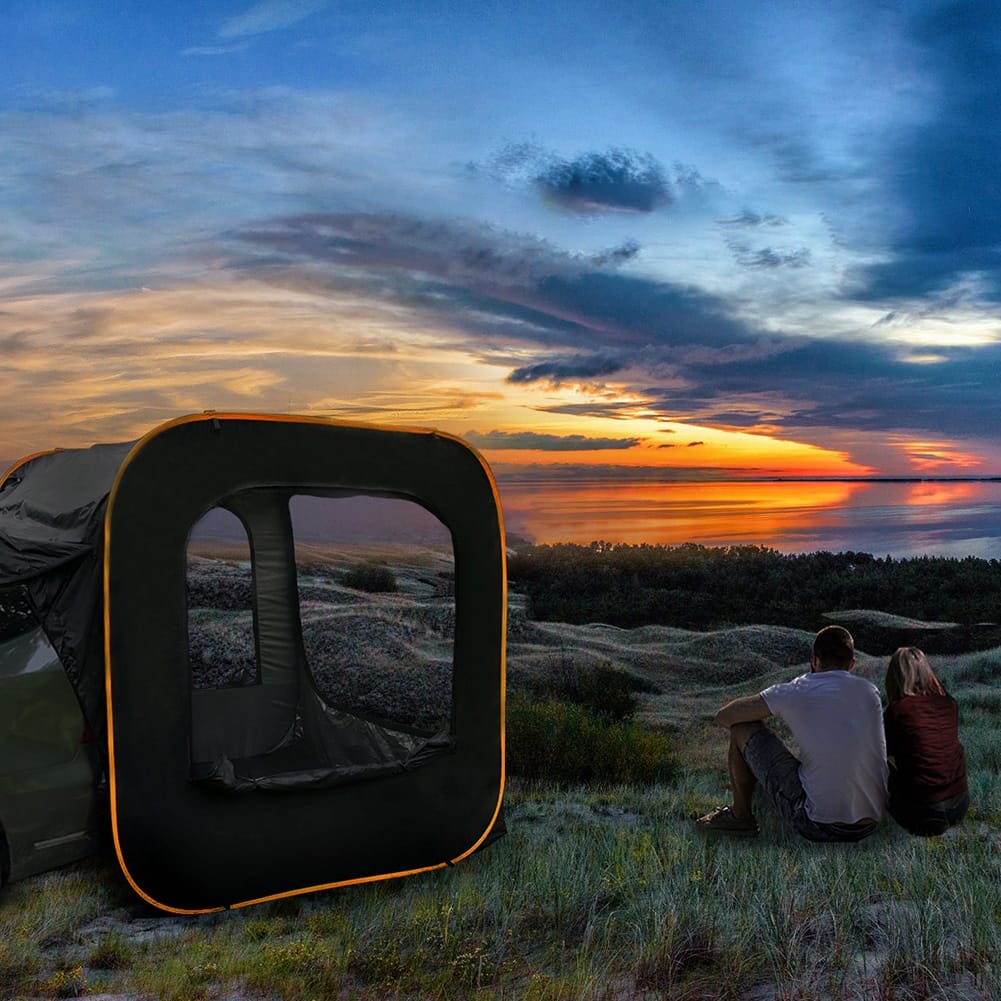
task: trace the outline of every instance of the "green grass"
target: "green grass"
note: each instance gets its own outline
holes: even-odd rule
[[[121,916],[126,930],[103,933],[86,901],[103,898],[101,887],[119,878],[109,864],[79,866],[73,873],[74,902],[51,882],[30,881],[10,888],[3,906],[5,996],[64,997],[75,983],[90,991],[134,992],[164,999],[211,998],[224,987],[264,998],[596,998],[614,983],[624,997],[698,996],[698,990],[736,999],[759,984],[801,990],[803,997],[850,997],[862,981],[890,996],[906,997],[920,981],[953,984],[964,974],[989,993],[1000,987],[994,958],[1001,950],[1001,877],[996,834],[973,820],[945,839],[921,841],[889,826],[860,846],[809,845],[794,839],[763,813],[763,838],[751,843],[708,839],[685,817],[679,789],[624,787],[584,788],[556,793],[535,785],[514,790],[509,798],[510,836],[454,869],[401,881],[323,894],[293,902],[298,914],[262,907],[201,919],[159,918],[160,933],[134,944],[127,936],[138,909]],[[32,901],[37,910],[88,915],[76,928],[67,917],[60,938],[39,943],[17,915]],[[686,791],[703,808],[715,802],[719,784],[705,779]]]
[[[583,706],[550,698],[540,703],[518,693],[509,700],[507,713],[508,769],[514,775],[560,783],[625,781],[634,782],[668,781],[677,770],[673,743],[665,733],[627,720],[610,720]]]
[[[93,920],[108,907],[105,887],[121,879],[109,863],[80,865],[69,874],[70,892],[49,878],[11,886],[0,911],[5,947],[0,957],[6,997],[67,997],[76,987],[174,1000],[215,997],[227,989],[262,998],[537,998],[541,1000],[624,997],[741,997],[755,987],[773,985],[787,997],[856,997],[861,983],[876,997],[949,996],[928,992],[969,981],[991,996],[1000,986],[995,957],[1001,952],[1001,872],[997,831],[974,818],[945,838],[919,841],[888,825],[861,846],[809,845],[783,830],[770,814],[760,810],[764,836],[752,843],[710,839],[691,825],[687,807],[709,808],[721,795],[719,776],[689,775],[676,787],[584,787],[559,792],[537,785],[514,788],[508,800],[510,836],[451,870],[196,919],[156,917],[157,933],[133,942],[128,929],[154,916],[136,906],[109,908],[124,927],[109,932]],[[17,919],[26,910],[49,913],[60,932],[37,940],[32,924]]]
[[[8,887],[0,900],[0,998],[29,999],[112,994],[169,1001],[210,1001],[221,998],[454,1001],[605,1001],[766,997],[794,1000],[995,997],[1001,990],[1001,779],[995,690],[987,683],[988,667],[942,664],[942,674],[960,700],[973,806],[966,821],[940,839],[914,839],[889,822],[859,845],[810,845],[784,828],[764,804],[757,810],[763,836],[750,842],[707,837],[691,820],[725,799],[725,733],[706,729],[703,716],[672,720],[672,746],[680,764],[670,781],[649,784],[590,783],[557,787],[547,782],[513,779],[505,802],[509,835],[454,868],[197,918],[162,916],[134,899],[110,859],[96,860]]]

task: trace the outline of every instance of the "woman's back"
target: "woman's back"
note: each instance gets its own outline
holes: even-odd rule
[[[963,818],[968,807],[968,787],[964,751],[958,737],[958,708],[954,699],[945,692],[922,651],[915,647],[901,647],[892,655],[885,681],[890,704],[884,713],[887,754],[890,765],[888,809],[892,816],[907,830],[918,835],[938,835]]]
[[[958,737],[958,708],[954,699],[946,694],[917,694],[903,697],[890,704],[884,715],[888,757],[893,759],[900,793],[931,803],[946,800],[966,790],[967,783],[964,751]]]

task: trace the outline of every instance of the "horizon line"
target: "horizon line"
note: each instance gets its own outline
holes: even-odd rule
[[[580,482],[621,482],[703,483],[712,482],[788,482],[793,483],[816,482],[843,483],[920,483],[931,482],[940,483],[1001,482],[1001,474],[977,476],[795,476],[762,474],[750,476],[719,476],[659,477],[652,468],[645,474],[611,476],[559,475],[557,465],[552,472],[534,472],[528,475],[520,475],[516,472],[494,472],[497,482],[526,482],[552,480],[560,480]]]

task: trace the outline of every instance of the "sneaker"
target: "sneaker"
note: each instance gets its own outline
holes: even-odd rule
[[[753,816],[746,818],[738,818],[729,806],[721,806],[704,816],[697,819],[696,823],[706,829],[738,836],[751,837],[755,836],[760,832],[757,823]]]

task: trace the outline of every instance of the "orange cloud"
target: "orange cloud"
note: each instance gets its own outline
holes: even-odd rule
[[[955,443],[940,441],[908,441],[903,444],[903,450],[914,470],[921,473],[933,473],[938,475],[961,474],[980,469],[983,464],[983,457],[979,454],[961,449]]]

